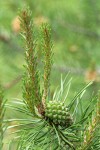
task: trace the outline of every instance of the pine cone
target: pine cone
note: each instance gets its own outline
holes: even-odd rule
[[[48,119],[54,123],[58,125],[64,126],[68,127],[72,125],[73,121],[72,122],[72,118],[69,112],[68,113],[68,108],[65,106],[63,102],[57,101],[49,101],[46,105],[45,115],[47,119]]]

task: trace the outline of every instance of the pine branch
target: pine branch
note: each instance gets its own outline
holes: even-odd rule
[[[39,79],[39,71],[37,69],[37,65],[36,48],[36,41],[34,40],[33,29],[32,20],[31,11],[30,13],[29,9],[25,9],[21,12],[20,19],[21,23],[22,35],[24,37],[25,41],[25,44],[26,48],[25,46],[26,53],[25,51],[26,64],[25,69],[26,67],[26,72],[24,78],[24,89],[23,96],[25,100],[25,102],[32,113],[35,114],[35,106],[37,107],[40,114],[44,113],[43,112],[43,106],[41,101],[42,101],[40,90]]]
[[[98,127],[100,124],[100,98],[99,98],[97,102],[96,111],[96,113],[94,117],[92,117],[92,121],[90,122],[88,127],[84,133],[84,142],[83,142],[81,150],[86,150],[90,149],[91,145],[92,145],[93,148],[93,144],[92,144],[95,137],[99,136],[97,135],[95,135],[96,129],[98,129]],[[98,95],[100,96],[100,94]],[[98,132],[97,134],[99,134]],[[96,150],[96,147],[95,148]]]
[[[44,77],[43,75],[44,81],[44,85],[43,92],[42,101],[44,105],[45,108],[45,104],[48,94],[48,93],[50,82],[51,67],[52,63],[52,50],[51,35],[51,30],[49,25],[45,24],[43,24],[42,27],[42,31],[43,39],[42,37],[43,41],[42,39],[42,45],[44,57]]]
[[[3,146],[3,136],[4,132],[3,129],[3,125],[4,111],[4,104],[3,97],[4,99],[3,93],[3,91],[0,85],[0,150],[2,150]]]
[[[90,116],[91,116],[92,112],[90,105],[92,105],[94,101],[91,100],[89,106],[83,111],[81,99],[86,89],[91,83],[90,83],[77,93],[77,94],[72,100],[68,106],[66,105],[67,100],[66,100],[70,87],[70,79],[64,89],[65,79],[63,82],[61,79],[61,87],[57,94],[53,94],[58,97],[57,100],[53,96],[53,101],[46,102],[48,94],[50,83],[50,78],[52,59],[52,49],[50,29],[46,24],[42,26],[42,34],[43,38],[42,45],[44,56],[44,74],[43,79],[44,77],[43,95],[41,95],[40,86],[39,76],[39,72],[37,68],[36,46],[36,42],[34,39],[32,21],[31,14],[29,10],[30,9],[26,9],[21,12],[20,18],[22,31],[25,42],[26,48],[25,46],[26,53],[25,51],[26,65],[25,64],[26,71],[24,77],[24,87],[23,95],[25,103],[22,108],[22,102],[19,102],[21,108],[13,107],[11,108],[27,115],[26,119],[19,119],[20,123],[16,126],[10,126],[13,127],[19,127],[19,130],[15,133],[19,133],[19,137],[18,150],[27,149],[39,149],[42,147],[43,150],[48,149],[63,149],[64,145],[66,149],[74,149],[74,150],[80,146],[82,141],[84,126]],[[99,107],[100,101],[97,106],[97,112],[91,123],[88,128],[89,130],[85,132],[86,138],[84,138],[83,146],[81,150],[87,150],[88,146],[92,141],[95,136],[94,135],[95,130],[100,122],[100,111]],[[37,116],[36,107],[39,113],[45,117],[39,118],[33,118],[33,115]],[[63,101],[63,97],[64,91],[66,94],[64,99]],[[24,105],[26,104],[28,108],[28,111]],[[28,115],[30,117],[27,119]],[[65,90],[67,88],[67,92]]]

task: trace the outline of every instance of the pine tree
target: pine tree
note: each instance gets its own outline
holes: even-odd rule
[[[87,150],[91,149],[95,150],[99,150],[100,146],[99,138],[100,136],[100,131],[98,135],[98,132],[100,128],[99,124],[100,116],[100,101],[99,96],[92,97],[88,105],[83,109],[82,102],[82,98],[87,88],[92,84],[90,83],[88,84],[76,94],[76,96],[71,100],[69,104],[67,102],[67,96],[70,89],[71,79],[67,82],[67,75],[64,81],[61,77],[61,86],[58,91],[54,93],[53,97],[49,97],[50,85],[50,78],[52,63],[52,50],[51,31],[50,26],[44,23],[41,28],[42,34],[41,46],[43,51],[44,59],[43,57],[44,67],[43,82],[43,86],[41,86],[40,75],[38,67],[38,62],[36,45],[37,45],[34,34],[33,30],[34,28],[32,24],[32,16],[28,7],[20,12],[20,19],[22,32],[21,33],[25,41],[25,61],[26,59],[25,71],[23,79],[23,100],[20,100],[18,106],[11,106],[16,110],[24,114],[25,119],[13,119],[19,121],[18,125],[15,125],[19,129],[16,131],[17,135],[17,146],[16,150],[61,150]],[[63,96],[65,88],[66,90],[67,88],[65,97]],[[97,104],[97,109],[94,108]],[[13,129],[15,126],[11,126]]]

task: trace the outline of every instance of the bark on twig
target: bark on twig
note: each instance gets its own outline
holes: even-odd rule
[[[59,24],[64,27],[64,28],[69,29],[74,32],[82,34],[86,36],[90,36],[88,37],[93,38],[100,40],[100,35],[97,34],[97,33],[90,30],[86,28],[76,25],[70,24],[72,23],[64,22],[63,20],[59,20]]]
[[[11,38],[3,34],[0,34],[0,41],[1,41],[6,44],[11,48],[9,49],[13,49],[18,51],[22,51],[24,50],[20,47],[14,42],[13,42]]]
[[[2,87],[5,87],[3,88],[7,90],[11,88],[17,84],[22,78],[22,75],[19,75],[18,77],[14,79],[9,83],[8,83]]]

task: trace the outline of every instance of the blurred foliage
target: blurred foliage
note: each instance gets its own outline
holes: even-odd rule
[[[93,1],[95,0],[85,0],[77,1],[73,0],[69,1],[63,0],[62,1],[58,0],[52,0],[48,1],[44,0],[19,0],[15,1],[11,0],[0,1],[0,83],[4,86],[5,90],[6,97],[11,101],[14,97],[21,99],[22,97],[22,83],[21,78],[23,74],[23,64],[25,63],[24,56],[24,50],[23,46],[22,41],[19,34],[20,28],[18,17],[17,19],[18,14],[18,10],[24,7],[24,5],[29,6],[33,13],[33,17],[34,29],[36,37],[39,37],[39,33],[37,29],[39,29],[42,22],[47,22],[51,25],[52,29],[52,37],[54,46],[53,50],[54,54],[54,63],[52,68],[51,85],[51,90],[52,96],[55,89],[60,83],[61,74],[63,74],[63,78],[70,70],[70,77],[73,77],[72,83],[68,97],[68,102],[72,99],[76,92],[80,90],[88,81],[95,80],[94,84],[88,89],[86,95],[85,93],[84,99],[89,100],[93,92],[96,93],[100,85],[100,77],[99,79],[100,71],[100,66],[99,68],[100,62],[99,56],[100,40],[100,16],[99,12],[100,8],[100,0]],[[42,54],[39,39],[37,39],[39,44],[37,45],[39,60],[39,66],[41,71],[43,71],[41,65],[42,64],[41,60]],[[92,66],[92,62],[95,62],[95,67]],[[11,113],[6,115],[11,117]],[[88,102],[84,103],[85,106]]]

